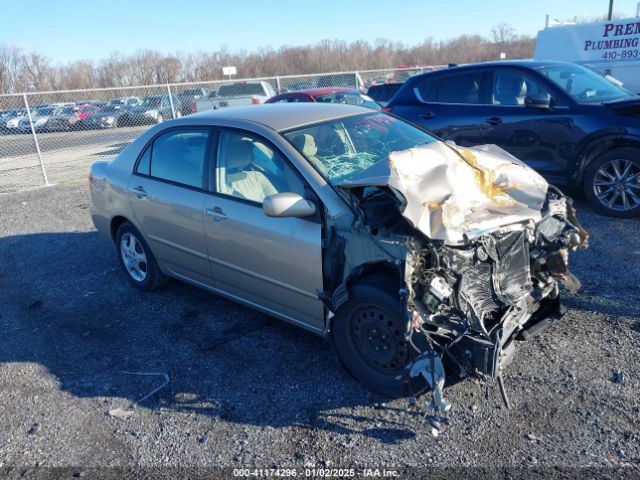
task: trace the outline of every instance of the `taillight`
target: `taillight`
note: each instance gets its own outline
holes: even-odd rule
[[[197,113],[197,110],[196,103],[192,103],[191,109],[191,113]]]
[[[92,185],[93,181],[93,176],[90,172],[88,176],[88,181],[89,185]]]
[[[259,99],[255,97],[253,97],[252,100],[252,104],[255,105],[259,104],[261,103]]]

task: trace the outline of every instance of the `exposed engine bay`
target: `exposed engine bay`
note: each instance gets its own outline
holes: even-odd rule
[[[396,268],[402,280],[399,292],[407,316],[405,340],[414,350],[411,362],[401,375],[406,378],[422,377],[432,390],[431,408],[446,412],[450,407],[443,394],[445,375],[444,360],[456,368],[460,377],[475,375],[498,378],[505,403],[509,401],[502,385],[501,374],[513,358],[517,339],[528,339],[565,314],[560,302],[560,286],[575,293],[581,284],[568,269],[569,251],[588,247],[588,234],[579,224],[571,200],[509,154],[497,148],[472,150],[437,144],[408,153],[390,154],[389,165],[377,166],[375,173],[344,185],[345,196],[359,213],[360,220],[347,231],[332,230],[328,243],[333,264],[324,268],[334,276],[320,296],[330,312],[335,312],[348,298],[348,286],[371,265],[383,261]],[[423,172],[425,168],[431,172],[431,184]],[[345,257],[341,263],[334,260],[341,254]],[[419,165],[421,159],[431,163]],[[460,178],[469,170],[466,180]]]

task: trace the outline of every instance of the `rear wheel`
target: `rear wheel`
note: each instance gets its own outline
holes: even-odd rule
[[[350,288],[349,299],[337,312],[333,324],[332,337],[339,357],[342,363],[353,376],[372,391],[391,397],[399,397],[418,394],[425,390],[426,384],[419,379],[410,379],[410,383],[405,383],[405,369],[415,356],[411,346],[405,341],[406,319],[402,312],[402,303],[399,295],[377,283],[361,283]]]
[[[116,235],[116,246],[119,262],[122,268],[126,273],[131,284],[140,289],[150,291],[160,287],[166,284],[168,279],[160,270],[154,257],[149,247],[142,236],[134,226],[128,222],[124,222],[118,229]]]
[[[628,218],[640,215],[640,149],[632,148],[618,148],[601,155],[590,164],[585,173],[585,180],[584,184],[585,194],[593,208],[600,213],[616,217]]]

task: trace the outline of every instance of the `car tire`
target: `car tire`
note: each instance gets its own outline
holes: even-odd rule
[[[131,284],[137,288],[147,291],[152,291],[165,285],[169,279],[160,270],[151,250],[141,234],[130,222],[123,222],[117,230],[115,241],[117,255],[121,267],[126,274]]]
[[[640,148],[618,148],[600,155],[589,164],[585,172],[584,183],[584,192],[590,204],[595,211],[604,215],[621,218],[632,218],[640,215]]]
[[[389,281],[383,283],[374,277],[354,285],[349,291],[349,300],[339,308],[333,321],[331,334],[334,346],[340,362],[350,374],[371,391],[388,397],[397,398],[422,393],[427,387],[426,383],[420,378],[406,380],[406,367],[414,359],[416,354],[412,347],[405,341],[406,319],[402,312],[402,302],[397,292],[394,294],[390,288],[382,286]]]

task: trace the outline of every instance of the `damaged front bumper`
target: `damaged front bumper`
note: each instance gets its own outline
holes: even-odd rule
[[[408,334],[413,345],[422,345],[417,359],[406,370],[411,377],[421,374],[434,389],[438,385],[428,379],[434,377],[433,362],[423,362],[422,358],[437,356],[451,361],[459,370],[460,376],[477,375],[499,378],[513,358],[517,339],[527,339],[540,332],[565,314],[559,298],[560,284],[573,292],[580,288],[580,283],[568,269],[568,251],[587,247],[588,235],[578,222],[571,201],[551,186],[539,221],[482,235],[460,246],[451,246],[425,239],[413,240],[406,266],[406,282],[409,287],[408,313],[411,317],[411,330]],[[418,343],[416,336],[424,341]]]

